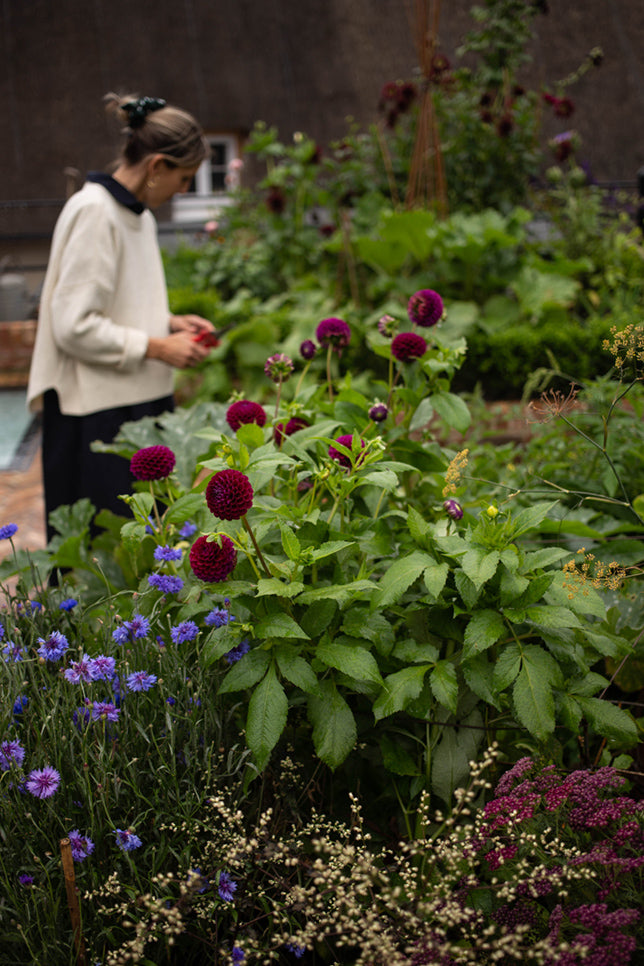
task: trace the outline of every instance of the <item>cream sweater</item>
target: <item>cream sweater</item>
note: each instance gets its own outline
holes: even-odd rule
[[[57,391],[63,414],[79,415],[160,398],[173,393],[173,369],[161,362],[144,358],[149,338],[168,335],[170,315],[164,274],[156,233],[156,222],[149,209],[138,214],[121,204],[101,184],[89,182],[67,202],[56,224],[43,290],[27,396],[30,409],[40,408],[43,391],[52,388]]]

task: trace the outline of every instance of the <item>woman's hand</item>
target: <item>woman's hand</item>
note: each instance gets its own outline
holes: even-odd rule
[[[162,338],[149,338],[146,354],[146,358],[155,359],[177,368],[188,368],[196,365],[207,357],[210,347],[201,342],[195,341],[195,335],[188,329],[182,329]]]
[[[194,336],[197,336],[203,333],[215,333],[215,329],[212,323],[208,320],[197,315],[189,314],[180,316],[174,315],[170,316],[170,331],[173,333],[181,331],[187,332]]]

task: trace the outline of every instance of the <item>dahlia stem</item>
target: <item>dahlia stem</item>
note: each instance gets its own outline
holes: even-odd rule
[[[280,403],[281,399],[282,383],[282,379],[281,374],[277,386],[277,392],[275,408],[274,419],[276,420],[278,416]]]
[[[150,481],[150,492],[153,499],[153,508],[155,517],[159,532],[162,530],[162,526],[158,510],[158,508],[154,492],[153,481]]]
[[[333,394],[331,372],[331,359],[333,350],[333,346],[330,342],[327,351],[327,358],[326,362],[327,378],[329,394],[329,400],[332,404],[333,400]]]
[[[251,539],[261,565],[265,573],[269,578],[272,576],[259,547],[250,524],[248,523],[246,515],[241,518],[243,524]]]

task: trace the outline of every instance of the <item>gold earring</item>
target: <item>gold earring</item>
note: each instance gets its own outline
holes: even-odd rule
[[[155,187],[156,183],[156,180],[150,180],[146,182],[146,186],[149,188],[151,188]]]

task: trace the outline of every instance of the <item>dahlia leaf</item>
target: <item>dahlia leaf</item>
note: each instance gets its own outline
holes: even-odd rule
[[[286,725],[288,708],[288,700],[284,690],[276,675],[274,668],[271,666],[260,683],[255,689],[250,699],[246,727],[246,739],[259,770],[263,770]]]
[[[500,554],[498,550],[488,551],[482,548],[474,547],[464,555],[462,562],[462,568],[465,573],[478,589],[479,589],[495,575],[500,558]]]
[[[264,578],[258,580],[256,596],[274,596],[292,598],[304,590],[305,586],[301,581],[286,582],[276,577]]]
[[[311,560],[316,561],[337,553],[341,550],[354,545],[355,541],[329,541],[316,548],[311,548],[309,552]]]
[[[552,630],[574,628],[580,627],[580,622],[576,615],[569,608],[561,606],[541,604],[536,604],[526,608],[526,619],[531,622],[540,627]]]
[[[430,595],[436,599],[442,591],[446,583],[449,571],[448,565],[445,561],[441,563],[435,563],[425,569],[423,575],[423,579],[426,587]]]
[[[474,709],[462,723],[467,726],[462,728],[450,727],[444,728],[440,740],[432,752],[431,763],[431,789],[447,803],[451,804],[454,790],[467,782],[470,770],[469,762],[476,758],[483,720],[478,710]]]
[[[551,683],[549,679],[543,675],[542,668],[524,657],[521,670],[516,679],[513,690],[513,699],[518,719],[531,734],[541,740],[545,740],[553,733],[555,725],[555,706]]]
[[[399,487],[399,480],[394,472],[387,470],[376,470],[360,478],[358,485],[373,485],[378,487],[383,490],[393,492]]]
[[[387,676],[384,680],[384,689],[373,704],[374,717],[376,721],[402,710],[420,695],[423,687],[425,675],[431,669],[432,665],[424,664],[406,668]]]
[[[512,517],[509,527],[509,531],[513,539],[521,535],[538,526],[552,511],[557,506],[557,502],[541,502],[520,511],[516,516]]]
[[[464,638],[463,661],[482,652],[496,643],[505,631],[505,624],[503,616],[495,610],[485,609],[475,613],[469,621],[465,631]]]
[[[346,758],[355,745],[357,738],[357,729],[354,717],[347,703],[337,690],[335,683],[330,680],[322,680],[319,684],[319,693],[308,697],[308,716],[313,728],[313,740],[316,752],[319,758],[332,769],[338,767]]]
[[[495,667],[488,659],[487,654],[483,654],[462,665],[463,676],[468,686],[475,695],[487,703],[500,710],[500,705],[498,689],[493,684],[493,674]],[[520,665],[520,661],[517,670]]]
[[[459,432],[465,432],[469,425],[471,420],[471,416],[470,411],[466,403],[458,396],[452,393],[444,392],[436,393],[429,397],[430,402],[434,409],[442,418],[448,426],[455,429]]]
[[[324,598],[328,598],[337,601],[341,606],[358,599],[363,600],[365,594],[376,590],[378,585],[368,580],[357,580],[350,583],[330,585],[306,591],[298,597],[298,603],[308,604]]]
[[[498,692],[505,690],[516,679],[521,667],[521,652],[518,644],[511,644],[501,650],[496,660],[493,671],[493,688]]]
[[[408,507],[407,523],[411,536],[415,543],[419,545],[422,549],[426,549],[427,539],[431,531],[430,525],[413,506]]]
[[[255,635],[258,639],[279,638],[291,638],[308,639],[309,635],[297,624],[295,620],[285,613],[277,613],[266,617],[260,620],[255,627]]]
[[[237,439],[249,450],[254,450],[263,445],[265,441],[264,430],[260,426],[255,423],[248,423],[240,426],[236,431]]]
[[[178,498],[166,511],[164,515],[164,522],[180,525],[190,519],[193,519],[204,506],[204,499],[202,494],[192,493],[188,493]]]
[[[394,561],[382,577],[372,601],[372,610],[397,602],[427,567],[431,567],[436,562],[430,555],[421,551],[415,551],[410,554]]]
[[[282,545],[285,553],[290,560],[295,561],[299,560],[301,553],[301,546],[300,542],[291,529],[284,523],[280,520],[280,526]]]
[[[270,658],[267,652],[259,648],[255,648],[245,655],[243,659],[233,664],[220,685],[218,693],[228,693],[246,689],[252,687],[263,678],[270,663]]]
[[[274,650],[280,672],[284,678],[306,693],[316,693],[318,686],[318,680],[309,663],[291,646],[284,644],[279,646]]]
[[[326,664],[359,681],[369,681],[379,685],[383,683],[378,667],[377,661],[371,653],[358,645],[349,646],[335,642],[327,641],[319,644],[315,653],[317,658]]]

